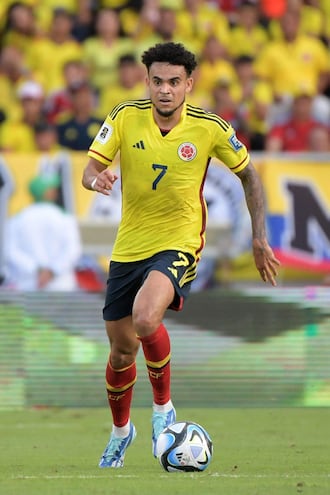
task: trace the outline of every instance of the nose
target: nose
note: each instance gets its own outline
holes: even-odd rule
[[[160,89],[161,93],[166,94],[170,92],[170,86],[167,82],[163,82]]]

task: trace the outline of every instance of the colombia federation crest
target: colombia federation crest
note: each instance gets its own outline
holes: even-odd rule
[[[178,148],[178,155],[181,160],[186,161],[190,161],[196,157],[197,151],[196,147],[194,144],[187,142],[180,144]]]

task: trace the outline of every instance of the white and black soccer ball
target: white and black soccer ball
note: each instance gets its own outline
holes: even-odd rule
[[[213,444],[207,431],[202,426],[193,422],[185,421],[183,422],[175,422],[164,429],[157,439],[156,448],[156,455],[162,467],[168,472],[179,471],[189,472],[196,471],[204,471],[209,465],[211,461],[213,453]]]

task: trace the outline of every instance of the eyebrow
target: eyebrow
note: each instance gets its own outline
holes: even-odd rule
[[[175,76],[171,78],[167,79],[163,79],[160,77],[156,75],[152,77],[153,80],[162,81],[162,82],[165,81],[165,82],[168,81],[170,82],[179,81],[181,80],[181,77],[179,76]]]

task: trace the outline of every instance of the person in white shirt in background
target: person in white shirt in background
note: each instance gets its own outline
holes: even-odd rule
[[[75,271],[82,253],[82,248],[78,224],[75,217],[55,204],[58,192],[59,180],[57,175],[41,175],[32,179],[29,185],[29,190],[34,202],[7,220],[5,228],[4,248],[5,270],[5,286],[21,291],[35,291],[39,290],[56,291],[71,291],[79,289]]]
[[[107,196],[100,194],[96,194],[91,204],[90,208],[88,212],[88,218],[96,220],[105,220],[110,222],[114,224],[119,224],[121,219],[121,200],[122,202],[121,187],[120,169],[119,165],[114,168],[113,172],[115,173],[118,178],[114,184],[113,188],[111,191],[111,195]]]

